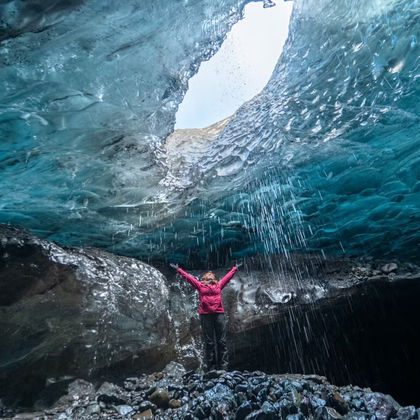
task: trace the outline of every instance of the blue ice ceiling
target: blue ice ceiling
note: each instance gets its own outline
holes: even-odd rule
[[[5,1],[0,6],[0,81],[0,222],[26,227],[41,236],[69,245],[88,245],[142,258],[164,258],[181,261],[220,261],[249,255],[296,251],[418,258],[420,242],[420,2],[413,0],[296,0],[290,26],[290,36],[267,87],[229,119],[206,129],[172,133],[177,109],[188,87],[188,80],[197,70],[200,62],[212,56],[233,24],[240,19],[246,0],[119,1],[44,1]]]

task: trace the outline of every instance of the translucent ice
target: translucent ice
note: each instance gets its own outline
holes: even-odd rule
[[[309,250],[336,253],[396,255],[416,258],[420,243],[420,139],[419,135],[420,57],[418,43],[420,28],[420,4],[415,0],[296,0],[288,40],[267,87],[230,119],[203,130],[184,130],[172,134],[175,112],[200,61],[209,57],[218,47],[232,24],[239,19],[245,1],[129,1],[120,4],[93,0],[82,2],[41,2],[32,8],[12,1],[2,5],[1,81],[0,150],[0,221],[28,227],[37,233],[65,244],[84,244],[104,247],[112,251],[141,257],[221,261],[246,255]]]

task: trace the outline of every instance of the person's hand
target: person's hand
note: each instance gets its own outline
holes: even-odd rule
[[[235,266],[238,270],[243,264],[243,262],[237,262],[235,265]]]
[[[176,263],[172,263],[168,264],[171,265],[169,266],[177,270],[179,267],[180,266]]]

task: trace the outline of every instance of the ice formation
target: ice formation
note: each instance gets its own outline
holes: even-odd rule
[[[200,62],[212,56],[233,24],[240,19],[246,0],[162,1],[134,1],[118,2],[93,0],[51,1],[7,1],[0,5],[0,51],[2,88],[0,95],[0,221],[29,228],[36,234],[66,245],[89,245],[132,256],[183,261],[217,261],[249,255],[297,251],[417,257],[420,243],[420,139],[419,135],[420,55],[420,3],[416,0],[296,0],[290,26],[289,39],[267,86],[259,95],[241,107],[231,119],[204,130],[172,133],[177,109]]]

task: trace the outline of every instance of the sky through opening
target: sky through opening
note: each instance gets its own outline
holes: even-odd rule
[[[288,26],[293,5],[292,1],[285,1],[279,0],[275,7],[263,8],[262,3],[248,3],[245,8],[244,18],[232,27],[219,51],[208,61],[201,63],[198,73],[189,80],[189,88],[178,110],[175,129],[186,128],[201,128],[206,127],[231,115],[244,103],[261,91],[267,83],[277,62],[288,34]]]

